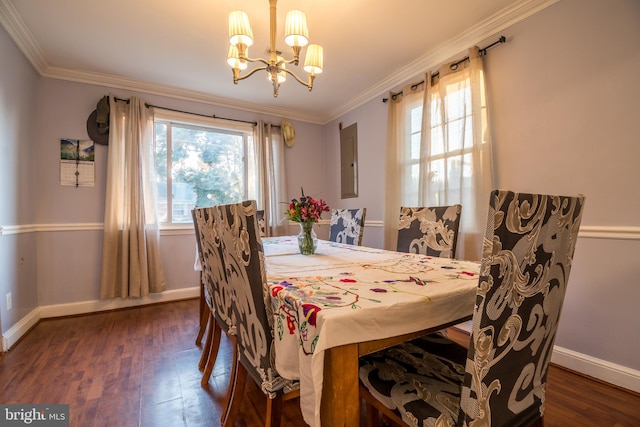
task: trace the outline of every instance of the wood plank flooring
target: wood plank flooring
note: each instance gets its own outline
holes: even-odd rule
[[[231,348],[225,338],[208,388],[200,387],[201,372],[197,368],[201,350],[194,342],[198,325],[198,300],[187,300],[131,309],[67,318],[43,320],[10,351],[0,356],[0,403],[70,404],[70,425],[77,427],[166,427],[218,426],[230,370]],[[553,366],[549,373],[545,427],[599,426],[624,427],[640,426],[640,395],[616,388]],[[257,427],[262,425],[265,408],[264,394],[250,382],[248,398],[236,427]],[[297,427],[304,426],[297,399],[284,403],[283,427]],[[450,336],[454,337],[460,332],[452,331]]]

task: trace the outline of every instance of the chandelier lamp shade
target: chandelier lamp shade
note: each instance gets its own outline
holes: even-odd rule
[[[287,13],[285,24],[285,43],[293,49],[293,59],[289,60],[284,59],[276,48],[276,37],[277,29],[276,6],[277,0],[269,0],[270,12],[270,41],[268,55],[268,59],[260,58],[249,58],[248,53],[248,48],[253,45],[254,38],[247,14],[241,11],[232,11],[229,16],[229,37],[230,45],[227,57],[227,62],[232,69],[234,85],[261,70],[266,70],[268,79],[273,84],[273,96],[277,98],[280,85],[289,75],[312,91],[315,76],[323,72],[323,48],[316,44],[309,44],[309,33],[306,20],[306,16],[302,11],[292,10]],[[304,71],[308,73],[307,82],[300,78],[292,71],[286,68],[288,64],[299,65],[301,49],[306,47],[306,54],[303,67]],[[247,69],[249,63],[259,63],[263,64],[251,69],[245,74],[241,76],[241,72]]]

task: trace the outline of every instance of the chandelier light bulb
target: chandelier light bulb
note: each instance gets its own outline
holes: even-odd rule
[[[228,65],[232,68],[236,68],[241,70],[245,70],[248,65],[246,61],[240,61],[237,46],[230,45],[227,60]]]

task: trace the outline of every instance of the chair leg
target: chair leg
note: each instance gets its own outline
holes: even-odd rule
[[[240,362],[239,357],[236,362],[236,372],[230,398],[230,403],[228,409],[224,414],[220,424],[224,427],[233,427],[236,419],[240,412],[245,390],[246,382],[248,378],[248,373],[245,367]]]
[[[379,427],[381,424],[381,417],[383,421],[383,425],[389,425],[388,423],[399,426],[406,425],[399,416],[376,400],[367,389],[367,388],[360,384],[359,391],[360,396],[365,400],[366,408],[367,427]]]
[[[199,370],[203,370],[209,357],[210,348],[211,346],[211,342],[213,338],[213,323],[216,323],[210,310],[206,310],[208,311],[207,319],[208,327],[207,336],[201,355],[198,366]]]
[[[204,272],[200,271],[200,296],[199,307],[200,321],[199,330],[195,342],[197,346],[201,345],[202,339],[204,335],[207,324],[209,312],[205,299],[204,292],[204,288],[203,273]]]
[[[201,384],[203,387],[207,385],[209,381],[211,375],[216,361],[221,339],[221,329],[219,325],[212,316],[210,322],[210,330],[213,330],[212,338],[208,350],[208,355],[206,363],[201,381]]]
[[[366,417],[367,427],[380,427],[379,413],[377,409],[375,407],[365,400],[366,410]]]
[[[232,342],[233,349],[232,362],[232,369],[230,373],[229,384],[227,388],[227,395],[226,395],[222,413],[224,418],[228,412],[231,402],[234,384],[235,384],[237,373],[237,368],[239,361],[238,348],[236,344],[236,340],[235,336],[231,335],[227,335],[228,339]]]
[[[283,401],[282,394],[278,394],[274,399],[267,398],[267,406],[265,420],[265,427],[279,427],[280,425],[282,414],[282,407]]]

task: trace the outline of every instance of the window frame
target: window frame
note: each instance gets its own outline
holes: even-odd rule
[[[167,218],[163,221],[157,220],[160,230],[172,230],[193,229],[193,223],[191,219],[187,222],[173,222],[173,195],[171,190],[173,186],[172,165],[172,137],[171,130],[174,125],[188,128],[242,136],[243,145],[242,160],[244,186],[243,190],[245,199],[248,198],[249,185],[248,178],[251,159],[248,154],[250,146],[253,142],[253,124],[249,123],[220,119],[196,114],[192,114],[170,110],[160,109],[154,111],[154,154],[156,149],[156,137],[155,126],[160,123],[167,126],[166,145],[167,158],[166,163],[166,190]],[[156,209],[158,210],[160,199],[159,196],[156,202]],[[255,157],[255,146],[253,152]],[[157,169],[154,161],[154,167]]]

